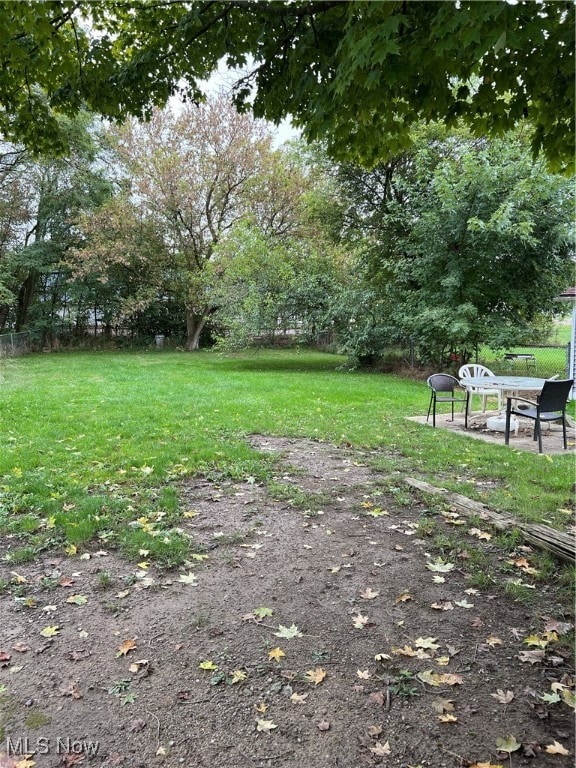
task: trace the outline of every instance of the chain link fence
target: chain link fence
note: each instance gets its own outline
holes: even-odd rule
[[[515,348],[508,352],[499,354],[489,353],[482,355],[478,362],[484,364],[497,375],[535,376],[541,378],[548,378],[552,376],[557,376],[562,379],[568,377],[569,363],[569,354],[570,344],[566,345],[538,345]]]
[[[24,354],[30,351],[31,343],[30,334],[27,332],[21,332],[19,333],[10,333],[0,335],[0,358],[5,357],[12,357]]]

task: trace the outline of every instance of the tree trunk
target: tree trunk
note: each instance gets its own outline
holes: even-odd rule
[[[186,349],[189,351],[197,351],[199,348],[200,335],[208,319],[208,315],[198,315],[187,309],[186,313],[187,335]]]

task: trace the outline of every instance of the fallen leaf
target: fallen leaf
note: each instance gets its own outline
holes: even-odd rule
[[[457,722],[458,720],[457,716],[454,715],[449,713],[444,713],[446,714],[441,714],[437,716],[438,721],[445,723],[448,723]]]
[[[198,665],[200,669],[208,671],[214,671],[218,670],[218,665],[214,664],[211,660],[205,660]]]
[[[181,574],[178,581],[181,583],[194,586],[197,585],[197,577],[193,572],[189,572],[186,574]]]
[[[457,601],[454,601],[454,604],[459,607],[461,607],[467,609],[474,607],[474,603],[470,603],[465,599]]]
[[[500,764],[493,764],[490,762],[485,762],[481,763],[476,763],[470,766],[470,768],[505,768]]]
[[[408,591],[404,591],[397,596],[395,600],[395,603],[401,603],[409,601],[414,599],[413,598],[412,596]]]
[[[308,696],[309,696],[309,693],[300,694],[296,693],[294,693],[290,696],[290,700],[294,703],[299,704],[303,704]]]
[[[330,723],[327,721],[323,720],[316,724],[317,729],[321,731],[326,731],[330,729]]]
[[[367,615],[363,615],[359,613],[352,616],[352,622],[354,627],[359,629],[363,629],[369,622],[369,618]]]
[[[453,604],[449,601],[446,601],[442,602],[437,602],[430,605],[434,609],[444,611],[453,610],[454,608]]]
[[[58,625],[48,626],[42,629],[40,633],[43,637],[50,638],[58,634],[60,629]]]
[[[308,670],[305,674],[305,678],[307,682],[313,683],[317,685],[325,679],[327,674],[325,670],[321,667],[317,667],[313,670]]]
[[[513,735],[510,735],[504,738],[499,737],[496,741],[496,746],[499,751],[508,753],[509,754],[518,750],[521,746],[521,744],[517,742]]]
[[[74,604],[78,606],[85,605],[88,600],[86,596],[78,594],[79,595],[72,595],[66,599],[66,603]]]
[[[279,647],[275,647],[267,653],[270,659],[274,659],[276,661],[280,661],[281,658],[285,657],[285,653]]]
[[[426,638],[420,637],[415,640],[415,645],[420,648],[430,649],[435,650],[441,646],[435,642],[437,638],[429,637]]]
[[[370,600],[375,598],[380,594],[379,591],[374,591],[370,588],[366,588],[363,592],[360,593],[360,597],[367,600]]]
[[[378,736],[382,733],[383,729],[382,727],[377,725],[373,725],[368,728],[367,733],[369,736],[374,738]]]
[[[431,703],[432,708],[437,714],[441,714],[454,711],[454,705],[452,700],[445,699],[440,697],[436,697]]]
[[[546,746],[544,751],[549,754],[557,754],[566,756],[571,754],[570,751],[565,748],[558,742],[555,739],[552,744]]]
[[[21,642],[17,642],[19,643],[15,643],[12,647],[12,650],[16,651],[20,653],[24,653],[30,650],[30,646],[27,645]],[[0,655],[0,662],[1,660],[1,653]]]
[[[137,646],[134,638],[124,640],[118,648],[118,650],[116,654],[116,658],[123,656],[125,657],[129,652],[136,649]]]
[[[518,658],[523,662],[528,662],[533,665],[534,664],[543,661],[545,658],[545,654],[544,650],[535,650],[531,651],[522,651],[518,654]]]
[[[492,538],[492,534],[481,530],[477,528],[472,528],[467,532],[471,535],[475,536],[481,540],[485,540],[487,541]]]
[[[388,740],[383,744],[377,741],[374,747],[369,748],[372,753],[378,756],[386,756],[391,754],[391,750]]]
[[[368,679],[371,677],[371,673],[367,670],[363,670],[357,669],[357,670],[356,674],[358,678],[363,679]]]
[[[514,693],[508,689],[505,693],[502,689],[497,689],[497,693],[489,694],[499,702],[506,705],[510,703],[514,698]]]
[[[33,768],[37,763],[27,755],[13,763],[13,768]]]
[[[496,636],[489,636],[485,641],[486,644],[493,648],[497,646],[498,645],[502,645],[503,641],[499,638]]]
[[[426,568],[434,572],[441,573],[446,573],[450,572],[455,568],[454,564],[446,562],[439,558],[434,561],[426,564]]]
[[[294,623],[289,627],[279,625],[278,630],[274,635],[282,638],[291,639],[295,637],[302,637],[302,633]]]
[[[549,642],[538,635],[534,634],[527,637],[523,640],[523,643],[530,646],[534,646],[540,648],[545,648],[548,646]]]
[[[256,711],[262,714],[266,712],[268,708],[268,704],[265,702],[260,702],[256,704],[255,703],[254,707]]]
[[[256,727],[257,731],[266,733],[270,733],[270,731],[278,727],[272,720],[258,719],[256,722]]]
[[[272,616],[274,610],[264,606],[261,606],[253,610],[253,615],[258,618],[261,619]]]
[[[83,698],[83,695],[78,688],[78,684],[77,681],[70,681],[60,686],[59,691],[64,696],[69,696],[72,698],[77,700]]]
[[[233,671],[230,679],[230,683],[233,684],[239,683],[247,679],[247,673],[242,670],[238,669]]]

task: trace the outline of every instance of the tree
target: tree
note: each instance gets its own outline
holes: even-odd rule
[[[66,134],[72,150],[67,158],[34,159],[30,154],[17,147],[6,145],[3,157],[0,192],[0,253],[2,296],[0,311],[0,327],[8,323],[18,331],[31,329],[40,332],[44,341],[51,336],[68,311],[68,272],[64,264],[67,253],[78,243],[79,233],[75,225],[80,212],[98,206],[110,192],[110,186],[96,162],[97,144],[92,129],[90,116],[83,112],[73,120],[63,119],[61,128]]]
[[[234,89],[236,106],[277,123],[289,114],[309,139],[324,138],[335,156],[374,165],[410,147],[410,128],[419,122],[440,120],[451,126],[461,119],[478,135],[500,136],[526,118],[533,125],[532,152],[542,152],[555,169],[573,167],[575,99],[574,78],[574,3],[554,0],[508,2],[464,0],[457,3],[446,2],[298,0],[294,2],[246,2],[242,0],[170,1],[127,3],[104,0],[82,3],[66,0],[42,2],[0,2],[0,27],[3,31],[0,47],[0,132],[35,149],[62,148],[63,142],[55,116],[60,112],[74,114],[83,105],[118,122],[130,115],[145,119],[178,90],[191,101],[202,100],[202,83],[223,58],[229,67],[248,67],[248,72],[238,78]]]
[[[348,167],[343,174],[349,201],[349,229],[365,232],[364,285],[370,288],[379,303],[379,316],[371,326],[380,332],[369,335],[367,318],[363,318],[357,344],[358,355],[379,351],[365,343],[381,342],[385,335],[400,334],[415,341],[422,358],[443,365],[449,352],[457,352],[464,363],[481,343],[497,349],[516,343],[529,327],[543,317],[553,317],[560,309],[554,299],[571,279],[574,256],[572,222],[574,199],[572,184],[563,177],[548,173],[541,161],[533,162],[522,134],[493,141],[475,140],[464,132],[449,135],[439,126],[424,129],[416,140],[415,151],[369,173]]]
[[[84,222],[88,241],[76,252],[77,272],[107,280],[111,270],[134,273],[139,287],[125,292],[120,313],[126,318],[164,299],[176,298],[186,313],[186,343],[189,350],[198,349],[202,332],[215,308],[210,291],[211,272],[208,268],[218,243],[240,220],[253,219],[265,232],[288,235],[299,223],[296,214],[304,178],[271,148],[271,135],[263,124],[237,112],[223,96],[216,96],[197,108],[189,104],[181,112],[157,111],[146,125],[132,121],[114,132],[117,160],[122,168],[124,195],[97,214],[92,222]]]

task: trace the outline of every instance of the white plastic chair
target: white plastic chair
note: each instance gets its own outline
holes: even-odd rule
[[[486,402],[488,397],[495,396],[498,398],[498,409],[502,409],[502,394],[500,390],[474,386],[470,386],[465,383],[467,378],[493,377],[494,373],[484,366],[479,364],[468,364],[460,367],[458,374],[462,386],[470,391],[470,409],[472,401],[473,395],[477,395],[481,397],[482,403],[482,413],[486,413]]]

